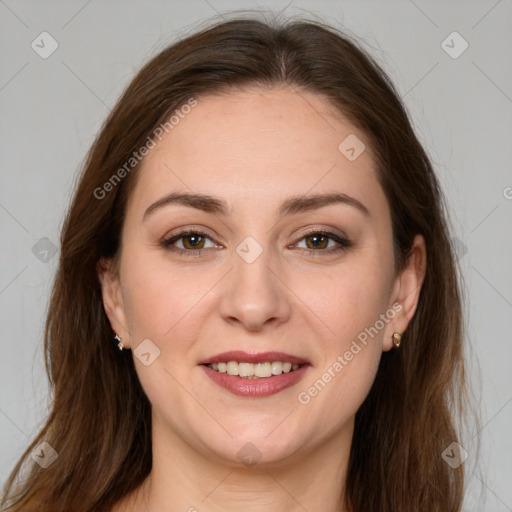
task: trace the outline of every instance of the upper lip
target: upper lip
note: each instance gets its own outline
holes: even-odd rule
[[[305,359],[285,353],[276,351],[255,353],[251,354],[243,351],[230,351],[228,352],[224,352],[207,358],[197,363],[200,365],[214,364],[214,363],[234,361],[238,362],[257,363],[271,362],[275,361],[288,362],[299,365],[309,363]]]

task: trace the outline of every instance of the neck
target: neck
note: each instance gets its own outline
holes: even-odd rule
[[[196,512],[227,512],[243,510],[249,512],[261,511],[274,512],[285,510],[292,512],[308,510],[323,510],[330,512],[343,512],[342,501],[353,429],[353,422],[320,445],[309,447],[307,452],[291,455],[283,461],[247,466],[223,459],[205,449],[199,450],[188,443],[154,417],[153,422],[153,464],[151,473],[143,485],[129,502],[133,504],[133,510],[151,512],[162,510]],[[132,506],[114,510],[131,511]]]

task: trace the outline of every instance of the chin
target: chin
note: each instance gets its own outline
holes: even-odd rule
[[[298,436],[294,437],[289,429],[276,435],[268,435],[277,425],[273,422],[271,428],[265,429],[252,425],[252,428],[230,430],[228,426],[226,427],[233,437],[224,436],[215,443],[211,436],[206,436],[203,440],[208,449],[224,461],[235,466],[258,467],[272,466],[284,464],[295,457],[301,446],[301,440]]]

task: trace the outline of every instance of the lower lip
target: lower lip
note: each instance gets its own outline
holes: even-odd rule
[[[247,397],[263,397],[275,394],[299,382],[304,376],[310,366],[309,364],[303,364],[297,370],[266,378],[248,379],[219,372],[205,365],[201,365],[208,377],[220,386],[237,395]]]

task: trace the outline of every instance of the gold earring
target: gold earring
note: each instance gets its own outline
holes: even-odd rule
[[[118,345],[117,345],[120,351],[122,351],[124,347],[124,346],[120,337],[116,334],[114,337],[115,340],[118,341]]]
[[[394,346],[397,348],[400,346],[402,336],[401,333],[395,332],[392,337]]]

